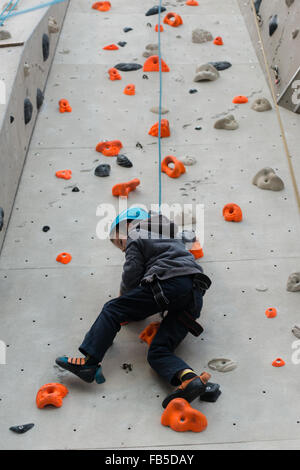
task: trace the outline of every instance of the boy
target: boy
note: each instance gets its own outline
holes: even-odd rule
[[[163,215],[148,213],[140,208],[131,208],[121,213],[111,225],[110,238],[114,245],[125,252],[125,260],[119,297],[106,303],[79,349],[85,356],[81,358],[61,357],[55,361],[58,365],[80,377],[83,381],[101,383],[105,381],[102,374],[101,363],[105,354],[124,322],[139,321],[157,313],[167,312],[150,346],[147,359],[151,367],[172,385],[180,385],[176,390],[164,399],[163,404],[164,409],[173,398],[183,398],[190,402],[205,393],[207,383],[210,377],[209,373],[203,373],[199,376],[180,358],[172,353],[191,330],[197,337],[203,330],[195,320],[200,316],[203,295],[211,283],[180,238],[176,238],[177,227]]]

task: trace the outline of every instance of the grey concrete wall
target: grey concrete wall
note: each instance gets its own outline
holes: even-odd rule
[[[5,215],[3,228],[0,234],[0,250],[2,245],[24,163],[38,112],[36,102],[37,88],[44,90],[59,36],[59,32],[50,34],[48,30],[48,21],[51,16],[56,19],[60,31],[69,2],[67,1],[29,14],[17,16],[8,20],[2,28],[11,32],[11,39],[0,41],[0,81],[5,84],[5,98],[0,105],[0,205],[4,210]],[[32,120],[26,125],[24,121],[24,98],[29,98],[33,106]],[[42,48],[42,38],[45,33],[49,36],[50,46],[49,58],[44,62]],[[26,62],[29,66],[29,75],[25,76],[23,67]],[[22,3],[22,10],[32,5],[31,1]],[[16,47],[10,46],[14,43],[24,43],[23,46]]]
[[[279,68],[280,83],[276,84],[276,78],[274,72],[271,70],[275,91],[278,98],[287,88],[292,78],[300,67],[300,0],[295,0],[292,2],[288,0],[262,0],[259,11],[262,21],[260,28],[264,48],[270,68],[276,66]],[[262,54],[252,10],[252,0],[238,0],[239,5],[243,15],[260,62],[265,73],[265,68]],[[278,16],[278,28],[271,37],[269,34],[269,26],[270,18],[277,13]],[[293,110],[292,102],[289,100],[286,102],[280,102],[284,107]]]

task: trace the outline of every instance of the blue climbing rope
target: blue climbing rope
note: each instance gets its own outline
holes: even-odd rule
[[[161,114],[162,106],[162,72],[161,43],[161,39],[160,37],[161,33],[160,28],[161,30],[161,14],[162,0],[159,0],[159,4],[158,25],[158,44],[159,66],[159,85],[160,89],[159,90],[159,123],[158,136],[159,158],[158,168],[159,174],[159,213],[161,212],[162,196],[162,179],[161,164],[162,160],[161,141],[161,120],[162,112]]]
[[[0,15],[0,26],[2,26],[4,21],[9,18],[11,17],[20,15],[26,13],[32,12],[42,8],[48,7],[53,5],[65,2],[66,0],[53,0],[24,10],[18,11],[17,12],[11,11],[3,18]],[[20,2],[18,1],[20,0],[16,0],[16,3]]]
[[[6,19],[7,19],[16,7],[18,5],[19,1],[20,0],[16,0],[14,4],[13,3],[14,0],[10,0],[6,7],[3,10],[0,15],[0,25],[2,26],[5,20]],[[8,12],[5,16],[4,14],[8,9]]]

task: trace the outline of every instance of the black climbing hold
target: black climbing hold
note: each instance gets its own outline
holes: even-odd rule
[[[225,61],[219,61],[217,62],[208,62],[212,65],[219,71],[221,71],[229,68],[233,65],[229,62]]]
[[[200,396],[200,400],[206,402],[216,402],[221,394],[220,385],[218,384],[208,382],[207,385],[205,393]]]
[[[196,129],[194,130],[202,130],[202,127],[198,126],[194,128]]]
[[[43,59],[45,62],[48,59],[50,51],[50,45],[49,36],[46,34],[44,34],[42,39],[42,43]]]
[[[123,370],[132,371],[132,364],[128,363],[123,363],[121,367]]]
[[[128,43],[124,41],[119,41],[117,44],[121,47],[123,47]]]
[[[152,24],[148,22],[146,26],[148,27],[152,27]]]
[[[278,27],[278,15],[274,15],[270,20],[269,25],[269,35],[272,36]]]
[[[11,115],[10,118],[10,123],[13,123],[14,121],[14,116]]]
[[[145,74],[143,74],[142,78],[144,79],[148,79],[149,77]]]
[[[127,156],[121,154],[117,156],[117,160],[116,160],[118,165],[123,166],[121,167],[129,168],[133,166],[132,162],[129,160]]]
[[[34,427],[34,424],[32,423],[28,423],[30,424],[19,425],[10,427],[9,429],[14,432],[18,434],[22,434],[26,433],[26,432]]]
[[[49,226],[45,226],[42,228],[43,232],[47,232],[51,229],[50,228]]]
[[[197,93],[199,91],[196,89],[190,89],[189,92],[191,94]]]
[[[130,27],[124,27],[123,30],[125,33],[129,32],[130,31],[134,29]]]
[[[259,13],[260,5],[261,7],[262,0],[255,0],[254,4],[256,13],[257,14]]]
[[[109,164],[99,164],[101,165],[97,166],[94,172],[95,175],[99,177],[106,177],[110,175],[110,172],[111,168]]]
[[[33,106],[29,98],[26,98],[24,101],[24,118],[25,124],[27,124],[31,121],[33,110]]]
[[[42,91],[38,88],[37,90],[36,99],[37,109],[39,110],[41,107],[43,103],[44,99],[44,95]]]
[[[136,147],[142,149],[143,149],[143,147],[141,143],[139,142],[137,142]]]
[[[135,63],[120,63],[116,65],[113,67],[120,71],[126,72],[130,71],[134,71],[138,70],[143,67],[142,65]]]
[[[166,8],[162,6],[161,5],[161,9],[159,6],[160,5],[156,6],[155,6],[151,8],[146,12],[145,16],[149,16],[158,14],[160,9],[160,12],[162,12],[166,11]]]
[[[0,231],[2,230],[4,223],[4,211],[2,207],[0,207]]]
[[[79,188],[75,186],[72,190],[72,192],[80,192],[80,189]]]

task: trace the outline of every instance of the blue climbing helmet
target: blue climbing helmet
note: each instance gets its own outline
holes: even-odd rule
[[[125,222],[135,220],[145,220],[149,218],[149,213],[143,209],[139,207],[133,207],[128,209],[127,209],[120,213],[115,219],[112,223],[110,230],[110,239],[114,238],[115,233],[117,226],[118,226],[123,222]]]

